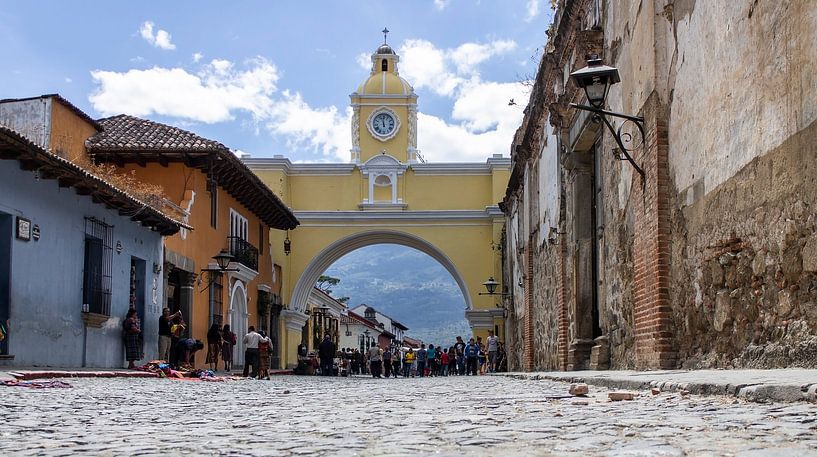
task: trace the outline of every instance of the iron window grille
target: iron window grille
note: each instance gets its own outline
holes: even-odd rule
[[[111,311],[111,294],[112,288],[113,254],[113,225],[108,224],[93,217],[85,217],[85,236],[83,282],[83,311],[109,316]]]

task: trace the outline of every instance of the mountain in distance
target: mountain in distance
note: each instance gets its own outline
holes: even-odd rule
[[[418,250],[400,245],[383,244],[361,248],[346,255],[330,266],[323,274],[340,279],[340,283],[332,288],[332,297],[350,297],[348,304],[350,309],[362,304],[367,304],[409,327],[407,335],[431,344],[447,346],[452,345],[457,335],[461,335],[467,340],[471,333],[465,315],[465,300],[455,280],[445,268],[430,256]]]

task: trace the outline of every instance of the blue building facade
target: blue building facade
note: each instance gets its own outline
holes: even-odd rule
[[[68,161],[46,151],[9,128],[0,127],[0,160],[0,188],[0,321],[3,339],[0,343],[0,364],[7,366],[96,367],[122,367],[125,363],[122,333],[122,322],[129,307],[135,307],[142,321],[145,361],[156,357],[158,338],[158,319],[163,301],[162,291],[163,237],[179,231],[179,223]]]

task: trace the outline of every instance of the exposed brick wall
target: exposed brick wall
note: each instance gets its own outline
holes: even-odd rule
[[[637,173],[633,174],[634,182],[632,188],[635,214],[634,265],[635,274],[633,310],[637,368],[675,368],[677,355],[674,349],[672,325],[672,309],[669,298],[670,270],[670,239],[671,233],[669,203],[668,153],[668,127],[659,107],[657,97],[654,93],[648,100],[644,110],[647,132],[645,144],[636,160],[646,173],[643,181]]]

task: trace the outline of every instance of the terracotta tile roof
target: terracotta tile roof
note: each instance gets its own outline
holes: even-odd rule
[[[216,141],[204,138],[186,130],[164,124],[127,115],[118,115],[111,117],[99,119],[98,123],[102,126],[102,131],[87,140],[86,145],[89,149],[100,150],[109,150],[158,151],[184,151],[189,152],[202,151],[228,151],[227,147]]]
[[[103,130],[86,140],[86,148],[96,161],[117,163],[121,166],[127,163],[159,162],[165,165],[169,162],[183,162],[189,167],[198,169],[215,179],[216,183],[271,227],[280,230],[293,229],[299,225],[298,220],[285,204],[239,159],[225,145],[179,128],[127,115],[119,115],[98,120]]]
[[[56,179],[61,187],[73,187],[79,195],[87,195],[112,209],[117,210],[121,216],[129,216],[132,221],[138,222],[167,236],[177,233],[181,228],[192,229],[189,225],[169,217],[155,208],[80,167],[74,163],[42,148],[11,128],[0,126],[0,159],[14,159],[19,161],[21,169],[30,170],[37,170],[41,179]]]

